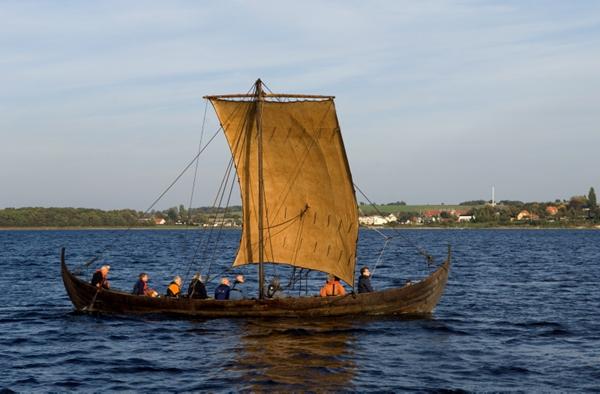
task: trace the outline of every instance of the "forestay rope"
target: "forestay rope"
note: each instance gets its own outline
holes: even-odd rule
[[[157,198],[152,203],[143,213],[142,216],[146,216],[156,205],[195,163],[194,184],[192,190],[188,212],[190,212],[193,199],[193,195],[195,188],[199,158],[220,132],[224,128],[221,124],[205,145],[202,147],[202,143],[206,121],[206,117],[208,105],[208,99],[204,113],[202,130],[199,145],[199,149],[197,153],[179,174]],[[114,243],[106,246],[95,256],[83,263],[74,270],[75,274],[80,274],[82,270],[88,268],[93,263],[101,259],[114,245]],[[135,225],[130,225],[125,229],[125,233],[128,233]],[[251,87],[248,91],[249,93],[252,89]]]
[[[197,161],[200,156],[221,131],[221,127],[219,127],[209,140],[198,152],[173,181],[169,185],[152,203],[147,209],[143,212],[142,217],[146,216],[164,196],[179,180],[196,161]],[[76,274],[80,274],[82,269],[86,269],[93,263],[101,259],[111,248],[115,244],[110,244],[112,245],[107,246],[96,255],[76,268],[75,271]],[[126,235],[135,226],[131,225],[126,228],[125,233]]]
[[[220,213],[223,219],[229,208],[233,190],[237,176],[234,170],[234,158],[233,152],[216,194],[212,207],[214,214],[213,223],[216,223]],[[212,243],[212,253],[209,259],[206,275],[204,282],[207,283],[221,274],[216,275],[210,279],[210,271],[222,233],[224,225],[224,220],[222,220],[217,232],[216,239],[213,241],[214,226],[209,227],[208,235],[203,238],[205,239],[200,238],[193,254],[189,262],[185,276],[186,283],[196,258],[199,257],[201,266],[206,260],[206,255]],[[238,145],[243,142],[244,133],[240,133],[233,147],[232,152],[236,151]],[[221,213],[220,211],[227,189],[228,189],[226,204]],[[237,108],[230,116],[232,117],[238,112]],[[233,267],[229,267],[224,272],[230,271]],[[231,183],[229,186],[229,180],[231,176]],[[242,124],[242,129],[246,124]],[[251,91],[251,87],[247,93]]]
[[[433,256],[429,254],[426,250],[418,245],[409,238],[400,232],[396,232],[397,236],[403,238],[406,242],[417,250],[426,260],[428,266],[431,266],[434,262]],[[386,241],[378,259],[376,265],[380,263],[384,251],[388,244],[395,236],[391,236],[387,235],[376,229],[372,229],[383,237]],[[375,210],[380,216],[385,216],[378,208],[358,186],[354,182],[354,186],[359,192],[368,202]]]

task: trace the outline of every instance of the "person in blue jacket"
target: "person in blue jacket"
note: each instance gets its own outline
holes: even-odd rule
[[[222,278],[220,282],[220,285],[215,289],[214,298],[216,300],[229,300],[230,294],[230,288],[229,284],[230,284],[229,280],[226,278]]]

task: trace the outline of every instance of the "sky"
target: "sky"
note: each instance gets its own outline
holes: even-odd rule
[[[489,199],[494,185],[497,200],[550,201],[586,194],[590,187],[600,188],[600,1],[212,1],[126,1],[0,1],[0,208],[34,206],[146,209],[194,157],[203,134],[204,141],[219,129],[215,114],[202,98],[206,94],[243,93],[260,77],[273,92],[336,95],[336,107],[354,181],[374,202],[405,201],[410,204],[456,203],[467,200]],[[221,133],[200,158],[193,206],[211,205],[230,156]],[[193,170],[155,206],[160,209],[190,202]]]

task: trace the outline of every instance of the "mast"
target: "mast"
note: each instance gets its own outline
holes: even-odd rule
[[[263,97],[262,82],[259,78],[255,83],[256,105],[256,109],[255,113],[256,119],[257,132],[258,176],[258,239],[259,243],[258,247],[259,261],[259,274],[259,299],[264,299],[264,226],[263,220],[264,212],[264,190],[263,167],[263,150],[262,127],[262,105]]]

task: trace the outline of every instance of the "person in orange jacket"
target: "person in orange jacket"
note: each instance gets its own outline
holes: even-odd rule
[[[181,290],[181,286],[182,280],[180,276],[175,276],[173,280],[169,285],[167,289],[166,296],[168,297],[175,298],[179,298]]]
[[[331,274],[328,274],[326,284],[321,288],[320,293],[320,297],[335,296],[342,296],[346,294],[345,289],[341,283],[338,278]]]

